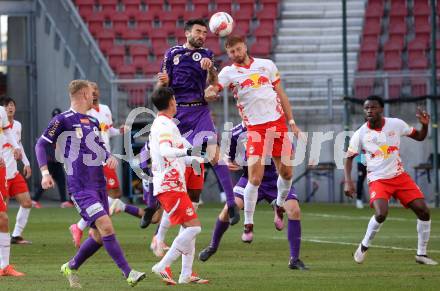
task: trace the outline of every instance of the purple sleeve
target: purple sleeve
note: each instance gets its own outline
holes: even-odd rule
[[[46,148],[51,147],[52,147],[52,144],[46,140],[44,138],[40,137],[37,142],[35,146],[36,157],[40,168],[43,166],[47,165],[47,157],[46,152],[47,154]]]
[[[53,118],[50,122],[48,127],[46,128],[41,137],[42,138],[48,142],[52,144],[55,144],[59,135],[63,132],[64,128],[64,118],[62,114],[59,114]]]

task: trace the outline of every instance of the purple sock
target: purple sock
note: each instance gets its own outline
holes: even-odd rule
[[[235,205],[235,200],[233,190],[232,182],[229,171],[228,167],[225,165],[221,165],[217,163],[217,164],[213,166],[213,168],[226,195],[226,202],[229,208]]]
[[[212,248],[217,249],[224,233],[225,233],[229,226],[229,222],[225,222],[221,221],[217,218],[217,219],[214,230],[213,229],[212,237],[210,245]]]
[[[301,241],[301,224],[300,220],[290,220],[289,218],[288,222],[288,226],[287,235],[289,243],[290,249],[290,253],[292,258],[297,259],[299,258]]]
[[[135,206],[132,205],[128,205],[128,203],[125,207],[125,212],[133,216],[138,217],[139,217],[139,208]]]
[[[102,245],[96,242],[93,238],[89,237],[81,244],[80,248],[76,254],[69,262],[69,268],[76,270],[90,257],[97,251],[99,250]]]
[[[131,268],[125,258],[122,250],[114,234],[108,236],[102,237],[103,244],[107,252],[111,257],[116,264],[121,270],[126,278],[127,278],[131,270]]]

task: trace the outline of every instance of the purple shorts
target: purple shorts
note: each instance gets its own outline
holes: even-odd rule
[[[258,198],[257,203],[264,199],[265,200],[269,203],[271,203],[275,200],[277,199],[277,187],[273,185],[269,185],[266,183],[262,182],[258,190]],[[248,181],[248,179],[244,177],[241,177],[233,189],[235,197],[237,197],[243,199],[244,189]],[[285,201],[290,200],[298,200],[295,188],[292,186],[288,195]]]
[[[194,146],[202,144],[204,137],[208,137],[211,140],[215,140],[215,143],[217,143],[217,134],[216,129],[214,125],[208,105],[188,106],[189,107],[177,105],[177,113],[174,118],[178,120],[179,122],[177,126],[183,137],[184,137]]]
[[[77,210],[81,216],[87,223],[89,227],[96,228],[95,221],[100,217],[109,214],[109,210],[108,197],[106,190],[97,191],[95,190],[85,190],[78,192],[71,195],[71,198],[74,203]]]

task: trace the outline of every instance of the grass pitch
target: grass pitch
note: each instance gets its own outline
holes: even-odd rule
[[[211,280],[210,285],[166,286],[149,271],[157,259],[149,250],[149,244],[156,226],[144,230],[138,229],[138,220],[126,214],[120,214],[113,217],[118,239],[132,268],[147,272],[147,278],[134,288],[146,290],[164,290],[168,288],[210,290],[388,290],[440,290],[440,266],[427,266],[416,264],[414,259],[417,243],[416,219],[412,211],[399,208],[390,209],[389,216],[373,243],[364,264],[358,265],[352,260],[352,254],[363,236],[369,219],[373,213],[371,209],[358,210],[351,206],[310,204],[302,206],[302,241],[301,258],[311,270],[307,272],[288,270],[289,250],[285,232],[277,232],[272,224],[273,213],[267,204],[258,206],[255,217],[254,242],[250,245],[242,243],[240,239],[242,223],[231,228],[226,232],[218,252],[205,263],[195,260],[194,267],[200,276]],[[29,246],[13,246],[11,261],[19,270],[27,274],[22,278],[0,277],[0,290],[68,290],[68,282],[59,272],[60,266],[75,254],[68,229],[69,224],[77,221],[79,217],[74,209],[43,208],[32,210],[29,223],[23,235],[34,243]],[[79,274],[83,290],[131,290],[105,251],[103,248],[81,267]],[[215,220],[221,205],[203,205],[198,212],[202,222],[202,231],[197,240],[196,253],[208,245]],[[440,260],[440,209],[432,209],[432,227],[429,253],[435,260]],[[17,209],[10,209],[9,216],[12,230]],[[177,232],[177,227],[169,232],[166,242],[171,243]],[[172,267],[177,280],[180,268],[180,261]]]

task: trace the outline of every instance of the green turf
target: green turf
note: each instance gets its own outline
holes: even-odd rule
[[[240,242],[241,224],[233,227],[225,234],[220,250],[206,263],[196,261],[194,267],[202,277],[212,280],[208,286],[190,286],[168,287],[163,285],[158,278],[150,274],[151,267],[157,260],[148,248],[155,225],[144,231],[139,229],[137,220],[124,214],[113,217],[118,238],[132,267],[147,272],[147,278],[135,288],[161,291],[170,288],[193,288],[209,290],[360,290],[440,290],[440,266],[423,266],[415,263],[414,257],[417,240],[415,216],[408,210],[396,207],[390,210],[389,217],[373,244],[379,247],[371,247],[367,258],[363,265],[356,264],[352,259],[352,252],[364,234],[368,220],[372,213],[370,209],[358,210],[348,206],[312,204],[302,206],[303,228],[303,239],[301,257],[311,270],[307,272],[293,271],[287,268],[289,253],[288,245],[284,232],[276,232],[272,222],[273,214],[267,205],[257,207],[254,242],[250,245]],[[0,290],[68,290],[68,281],[59,274],[59,267],[75,253],[67,227],[79,218],[74,209],[45,208],[32,210],[29,224],[24,235],[34,243],[30,246],[13,246],[11,262],[17,269],[26,273],[26,277],[20,278],[0,277]],[[117,290],[130,289],[118,270],[104,250],[100,251],[81,267],[79,274],[83,288],[91,290]],[[220,205],[204,205],[199,213],[204,228],[197,240],[197,253],[208,244],[212,230]],[[436,209],[432,211],[432,229],[429,249],[433,258],[440,260],[440,210]],[[172,242],[177,230],[173,229],[168,236],[168,243]],[[10,209],[11,226],[15,219],[16,209]],[[178,274],[180,267],[180,261],[173,268],[174,273]],[[398,247],[404,249],[378,248],[385,247]]]

